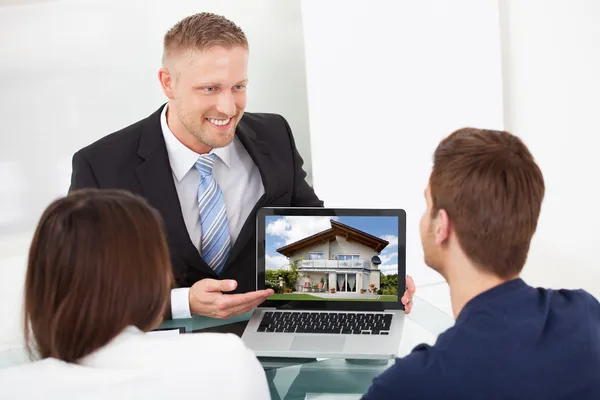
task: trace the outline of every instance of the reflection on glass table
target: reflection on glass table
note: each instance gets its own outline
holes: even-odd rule
[[[260,359],[268,378],[272,399],[359,399],[369,386],[373,378],[393,364],[394,360],[372,360],[356,361],[340,359]],[[402,338],[397,355],[400,357],[408,355],[414,347],[421,343],[434,344],[438,335],[453,325],[454,321],[452,317],[415,295],[413,311],[405,320]],[[167,321],[161,325],[160,329],[184,328],[186,332],[201,331],[230,331],[241,335],[245,323],[253,313],[247,313],[225,320],[219,320],[200,317],[184,320]]]

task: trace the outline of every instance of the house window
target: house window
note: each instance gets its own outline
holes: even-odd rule
[[[338,260],[348,260],[359,259],[360,257],[360,255],[338,255]]]
[[[309,259],[311,260],[315,260],[324,259],[324,253],[322,252],[310,252],[309,255]]]

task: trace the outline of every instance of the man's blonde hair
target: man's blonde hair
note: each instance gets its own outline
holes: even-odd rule
[[[171,57],[184,51],[195,50],[202,51],[215,46],[222,46],[226,47],[239,46],[248,48],[247,38],[241,28],[231,21],[222,16],[205,12],[189,16],[180,21],[169,30],[164,36],[163,57],[163,65]]]

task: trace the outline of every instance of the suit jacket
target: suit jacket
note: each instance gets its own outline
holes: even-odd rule
[[[146,335],[135,327],[129,327],[109,343],[75,364],[51,358],[7,368],[0,369],[0,399],[7,399],[166,399],[195,398],[218,399],[269,399],[270,395],[265,372],[254,354],[247,348],[239,337],[232,334],[203,333],[168,336],[154,336]]]
[[[159,211],[164,220],[176,284],[180,287],[189,287],[202,278],[234,279],[238,282],[237,293],[256,290],[256,215],[258,208],[267,206],[290,207],[322,207],[323,203],[305,180],[306,174],[303,169],[303,161],[297,150],[291,130],[287,122],[281,115],[245,113],[238,125],[236,135],[259,169],[265,192],[249,215],[231,251],[220,277],[205,263],[190,238],[185,225],[168,158],[160,121],[160,117],[163,105],[150,116],[123,129],[113,133],[76,152],[72,160],[72,174],[70,191],[86,187],[123,189],[142,195]]]

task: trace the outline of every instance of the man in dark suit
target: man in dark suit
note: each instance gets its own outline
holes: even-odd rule
[[[247,39],[241,29],[225,18],[206,12],[185,18],[167,32],[164,42],[163,65],[158,74],[161,86],[169,101],[147,118],[107,136],[77,152],[73,158],[73,170],[70,190],[86,187],[121,188],[143,195],[162,215],[171,252],[174,274],[178,288],[171,292],[171,310],[173,318],[184,318],[194,314],[225,318],[251,310],[272,294],[272,289],[256,291],[255,258],[255,217],[258,208],[268,206],[322,207],[323,203],[305,180],[306,174],[289,125],[283,117],[273,114],[245,113],[248,53]],[[409,288],[403,299],[409,313],[414,286],[409,276]]]

